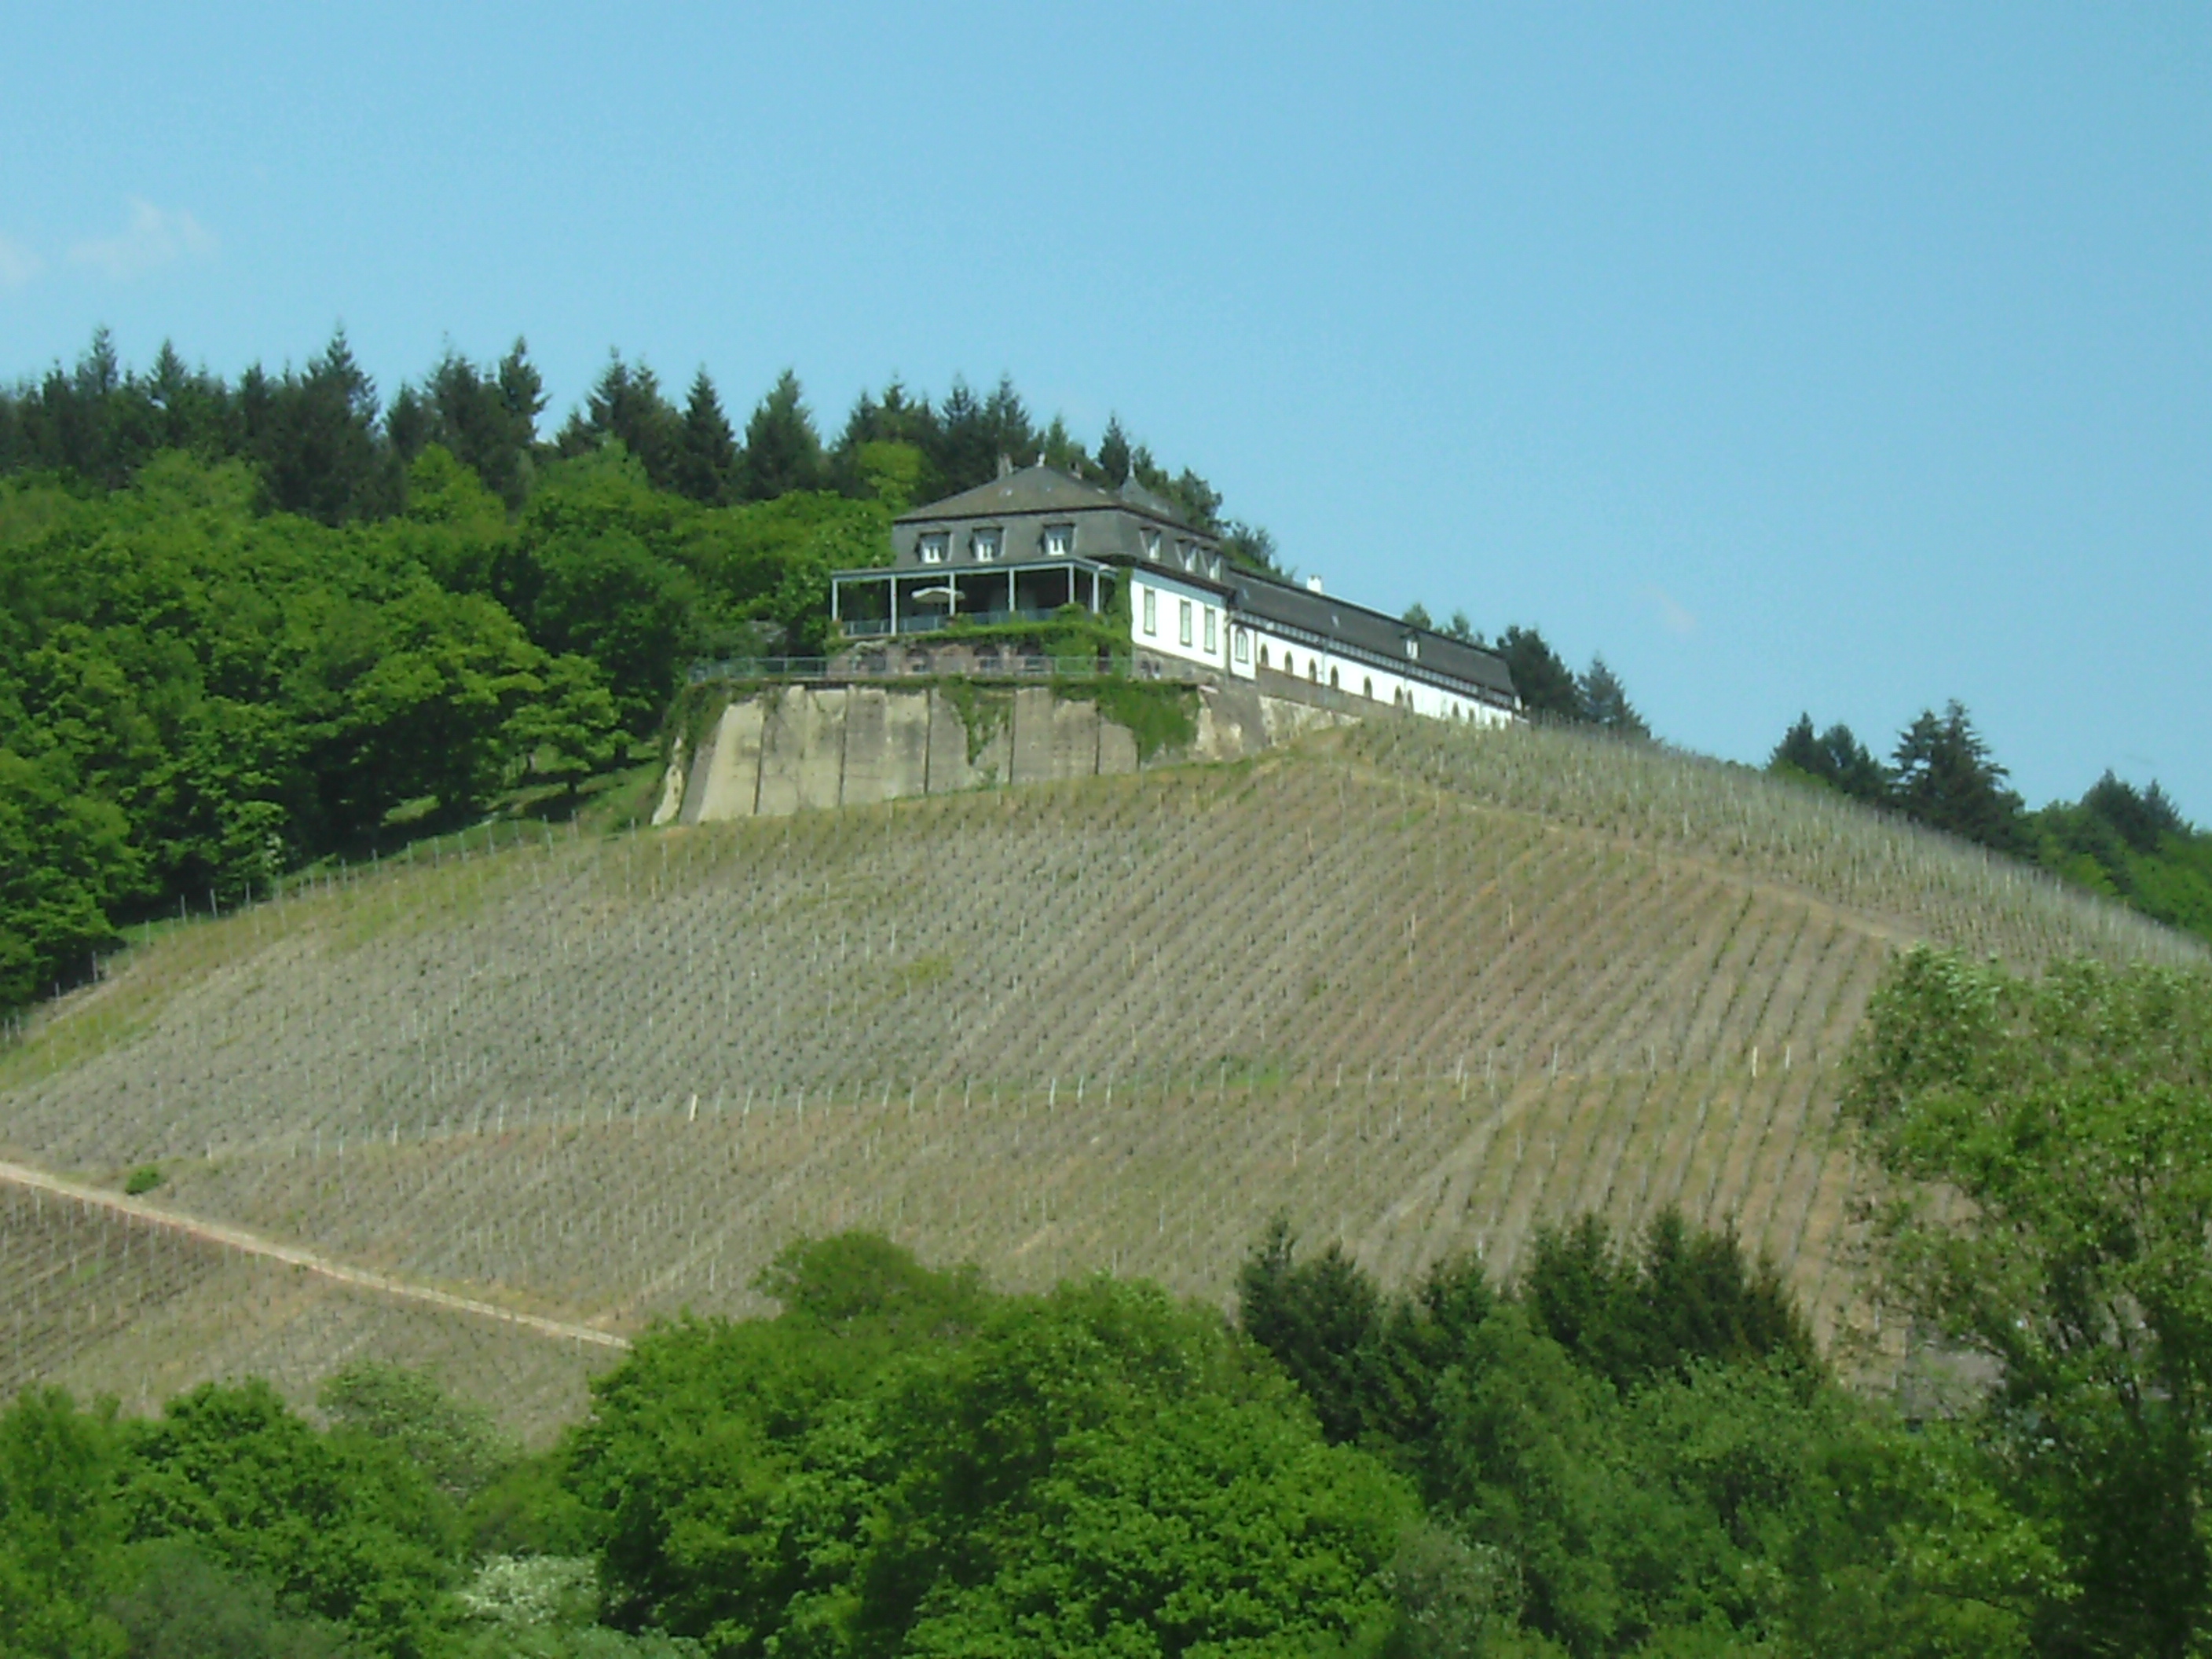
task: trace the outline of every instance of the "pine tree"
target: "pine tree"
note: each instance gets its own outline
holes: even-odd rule
[[[739,457],[733,431],[723,410],[713,381],[702,366],[691,386],[684,415],[681,456],[677,469],[676,486],[680,493],[707,506],[720,505],[729,501],[738,477]]]
[[[741,495],[748,501],[771,500],[793,491],[821,489],[824,471],[820,440],[803,400],[802,388],[793,369],[786,368],[748,421],[739,474]]]
[[[1039,441],[1039,448],[1043,463],[1073,477],[1082,477],[1089,469],[1089,459],[1081,444],[1073,439],[1061,416],[1056,414]]]
[[[2027,834],[2021,798],[2006,786],[2008,770],[1996,762],[1962,704],[1954,699],[1942,717],[1927,709],[1900,735],[1894,758],[1892,798],[1896,805],[1916,821],[1958,836],[1996,851],[2015,854],[2026,849]]]
[[[1424,605],[1417,600],[1409,604],[1401,614],[1401,621],[1408,626],[1425,630],[1433,629],[1433,620]]]
[[[1629,701],[1622,683],[1601,656],[1595,654],[1589,668],[1581,678],[1578,685],[1582,717],[1586,722],[1620,736],[1646,741],[1652,736],[1647,723]]]
[[[941,407],[937,449],[932,458],[947,491],[957,493],[988,481],[996,475],[999,449],[985,409],[962,379],[956,379]]]
[[[1509,626],[1500,639],[1498,649],[1504,659],[1523,708],[1530,714],[1562,720],[1579,720],[1584,708],[1577,678],[1535,628]]]
[[[560,434],[557,446],[564,456],[588,453],[611,439],[621,442],[640,463],[656,488],[671,487],[681,447],[681,418],[661,393],[654,371],[641,363],[632,369],[615,350],[582,409],[574,412]]]
[[[1111,414],[1097,448],[1097,465],[1104,483],[1117,489],[1132,476],[1133,459],[1132,447],[1117,416]]]
[[[1278,562],[1278,548],[1271,532],[1263,526],[1238,520],[1229,520],[1223,528],[1223,547],[1232,563],[1278,574],[1283,574]]]
[[[983,422],[989,439],[994,474],[1000,458],[1010,459],[1016,466],[1027,465],[1035,459],[1041,444],[1025,406],[1008,375],[1003,374],[983,408]]]
[[[271,497],[278,507],[333,525],[386,515],[398,507],[402,489],[398,463],[382,439],[378,425],[379,404],[373,382],[354,357],[342,325],[302,374],[288,374],[276,384],[257,446]]]

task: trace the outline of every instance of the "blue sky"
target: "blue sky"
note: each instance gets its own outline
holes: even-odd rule
[[[1759,760],[1799,709],[1850,722],[1881,750],[1921,707],[1962,698],[2033,802],[2079,793],[2108,764],[2212,817],[2212,11],[2202,7],[887,7],[106,6],[80,3],[10,19],[10,97],[0,109],[0,374],[73,358],[100,322],[142,363],[165,336],[218,371],[311,355],[339,320],[386,392],[453,343],[484,358],[525,333],[563,413],[617,345],[680,386],[703,362],[738,416],[785,364],[797,368],[824,428],[893,373],[930,392],[1010,372],[1041,416],[1060,410],[1088,439],[1114,410],[1167,462],[1195,465],[1300,568],[1355,599],[1539,625],[1577,663],[1601,650],[1662,736],[1710,753]]]

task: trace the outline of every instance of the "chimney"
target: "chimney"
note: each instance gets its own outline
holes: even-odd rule
[[[1010,475],[1014,469],[1012,459],[1008,454],[1001,453],[998,459],[998,471],[997,476],[1002,478]]]
[[[1306,578],[1306,588],[1311,592],[1317,595],[1323,593],[1323,580],[1319,575],[1310,575]]]

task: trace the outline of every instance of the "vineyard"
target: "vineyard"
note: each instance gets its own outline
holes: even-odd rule
[[[1595,1208],[1630,1226],[1668,1203],[1740,1233],[1784,1266],[1826,1340],[1895,1351],[1854,1295],[1852,1210],[1863,1178],[1836,1127],[1839,1058],[1890,952],[1926,937],[2032,966],[2060,953],[2201,960],[2180,937],[1934,836],[1741,769],[1541,730],[1480,733],[1393,720],[1328,735],[1258,760],[596,840],[514,824],[295,887],[237,915],[159,930],[0,1054],[0,1155],[112,1188],[147,1164],[165,1177],[148,1203],[419,1283],[619,1334],[678,1309],[750,1311],[759,1266],[792,1235],[863,1224],[1021,1288],[1090,1270],[1143,1275],[1217,1301],[1268,1215],[1285,1211],[1310,1238],[1340,1237],[1394,1283],[1443,1254],[1474,1248],[1507,1273],[1537,1223]],[[296,1390],[362,1352],[426,1364],[532,1429],[575,1411],[583,1376],[613,1352],[376,1297],[137,1221],[31,1195],[0,1195],[0,1335],[16,1333],[1,1390],[44,1377],[151,1400],[199,1376],[259,1370]]]

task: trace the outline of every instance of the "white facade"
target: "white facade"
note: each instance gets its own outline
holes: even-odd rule
[[[1183,583],[1141,565],[1128,570],[1133,643],[1139,648],[1220,672],[1228,667],[1229,617],[1221,596],[1199,586]]]
[[[1139,648],[1224,673],[1231,678],[1257,683],[1265,672],[1281,672],[1344,695],[1433,718],[1460,720],[1487,726],[1510,724],[1511,713],[1412,668],[1401,671],[1336,648],[1312,644],[1258,623],[1249,612],[1230,611],[1220,595],[1141,564],[1128,570],[1133,643]]]
[[[1260,670],[1281,673],[1355,697],[1382,703],[1428,717],[1465,721],[1485,726],[1506,726],[1513,717],[1510,712],[1408,672],[1382,667],[1366,659],[1316,646],[1261,628],[1245,628],[1251,648],[1252,664],[1240,672],[1255,678]]]

